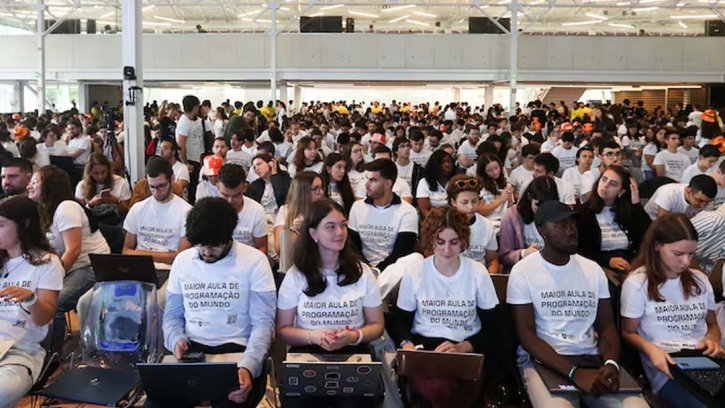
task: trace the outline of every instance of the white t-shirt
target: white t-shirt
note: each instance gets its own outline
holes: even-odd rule
[[[581,197],[582,190],[583,176],[579,171],[578,166],[574,166],[566,169],[562,176],[562,180],[566,181],[572,185],[574,189],[575,197]]]
[[[411,149],[410,154],[410,160],[419,165],[425,168],[429,159],[432,154],[430,150],[423,148],[421,152],[417,153]]]
[[[184,114],[182,114],[177,122],[175,136],[177,143],[181,145],[180,141],[181,135],[186,136],[186,159],[195,162],[199,162],[202,154],[204,153],[204,135],[200,118],[193,121]],[[211,130],[208,126],[206,129]]]
[[[85,151],[74,159],[74,164],[79,165],[85,165],[91,153],[91,148],[92,144],[90,136],[84,135],[71,139],[68,143],[67,148],[67,152],[69,156],[79,150],[83,150]]]
[[[234,230],[233,238],[237,241],[252,247],[256,247],[253,239],[266,237],[268,232],[265,211],[262,205],[252,199],[245,196],[242,211],[238,213],[238,222]]]
[[[460,267],[454,275],[449,277],[441,274],[434,265],[434,256],[430,256],[422,261],[409,266],[406,270],[401,282],[397,302],[397,307],[409,312],[415,312],[412,333],[429,338],[443,338],[457,342],[463,341],[480,331],[481,323],[477,313],[477,308],[489,310],[497,306],[499,302],[491,279],[488,272],[483,265],[465,257],[460,257]]]
[[[53,216],[53,222],[46,234],[51,247],[62,257],[66,250],[65,244],[62,236],[62,232],[75,228],[81,228],[82,236],[81,249],[80,253],[72,267],[67,272],[71,272],[77,269],[89,266],[91,261],[87,255],[91,253],[98,254],[109,254],[110,250],[105,239],[99,230],[91,232],[89,220],[81,205],[75,201],[71,200],[66,200],[59,204]]]
[[[186,233],[185,229],[187,214],[193,207],[180,197],[172,194],[172,199],[166,203],[161,203],[152,196],[133,205],[125,219],[123,226],[124,230],[135,235],[137,243],[136,249],[159,252],[173,252],[178,251],[181,239]]]
[[[283,310],[297,309],[295,327],[307,330],[324,329],[343,329],[347,327],[354,330],[359,329],[365,325],[365,320],[363,308],[374,308],[380,306],[382,302],[379,289],[375,278],[367,265],[361,263],[362,275],[356,283],[345,286],[339,286],[337,273],[332,270],[325,270],[321,272],[328,285],[323,292],[312,297],[307,296],[303,291],[308,287],[306,279],[302,272],[298,270],[296,266],[292,266],[287,272],[278,293],[278,309]]]
[[[130,200],[132,195],[128,182],[126,179],[114,174],[112,177],[112,185],[110,188],[110,192],[113,196],[117,197],[122,201]],[[100,215],[108,213],[115,210],[117,206],[113,204],[99,204],[90,210],[96,215]],[[76,185],[75,196],[76,198],[86,200],[88,203],[92,198],[86,198],[83,185],[85,181],[81,181]],[[97,194],[108,187],[103,184],[96,184],[96,191]]]
[[[695,162],[686,168],[682,174],[681,178],[680,183],[689,185],[690,181],[697,175],[705,175],[709,173],[701,171],[697,162]]]
[[[37,151],[36,155],[30,160],[39,168],[52,164],[50,162],[50,158],[47,152],[43,150],[37,150]]]
[[[692,147],[689,151],[687,150],[682,146],[678,147],[677,152],[683,154],[689,158],[690,162],[690,164],[694,164],[698,161],[699,157],[699,149],[696,147]]]
[[[286,220],[288,209],[287,205],[285,204],[279,208],[274,221],[273,227],[281,226],[285,227],[286,225]]]
[[[505,200],[492,212],[486,217],[490,220],[499,221],[502,219],[503,214],[508,207],[509,200]],[[488,205],[500,197],[503,193],[502,189],[498,191],[498,194],[494,195],[488,189],[484,188],[480,192],[480,197],[484,204]]]
[[[60,291],[63,287],[64,269],[58,257],[52,254],[45,254],[41,257],[50,261],[47,263],[35,266],[31,264],[21,256],[7,260],[0,274],[0,288],[6,288],[12,286],[20,287],[28,289],[35,293],[39,289],[55,291]],[[1,299],[0,304],[0,341],[13,341],[37,347],[46,337],[48,330],[48,325],[38,326],[32,321],[29,314],[24,311],[14,301]]]
[[[682,213],[686,215],[690,218],[703,210],[692,206],[685,200],[685,189],[688,185],[677,183],[672,183],[661,186],[657,189],[645,206],[645,210],[653,221],[658,217],[658,207],[671,212],[678,213]]]
[[[444,206],[448,204],[448,198],[446,188],[439,183],[437,183],[437,187],[435,191],[430,191],[430,187],[428,182],[425,178],[421,178],[418,184],[416,198],[429,198],[431,207],[439,207]]]
[[[403,198],[408,198],[412,199],[412,191],[410,185],[406,181],[399,177],[397,177],[393,185],[392,191],[400,197]],[[355,198],[363,198],[367,197],[366,187],[367,175],[367,170],[363,179],[357,185],[355,190]]]
[[[265,183],[265,188],[262,196],[260,200],[260,203],[268,217],[275,217],[279,209],[274,192],[274,188],[273,188],[271,183]]]
[[[406,202],[401,200],[400,204],[394,204],[387,207],[377,207],[362,200],[358,200],[352,206],[349,216],[349,228],[359,233],[362,243],[362,252],[366,259],[374,266],[386,259],[392,251],[398,234],[404,232],[411,232],[418,235],[418,215],[416,209]]]
[[[663,303],[650,300],[648,293],[648,280],[643,266],[630,274],[622,285],[621,302],[621,316],[632,319],[641,319],[637,330],[639,335],[668,353],[677,352],[684,348],[692,349],[701,343],[707,333],[706,316],[709,310],[715,312],[714,294],[713,289],[706,275],[696,270],[690,270],[702,290],[701,294],[692,293],[689,298],[685,299],[680,278],[668,280],[659,286],[660,295],[665,299]],[[650,360],[645,355],[640,354],[646,372],[655,393],[669,380],[664,374],[654,368]]]
[[[205,180],[201,180],[197,186],[196,195],[196,199],[197,201],[203,198],[208,197],[221,197],[217,186],[212,185],[209,181]]]
[[[408,184],[412,186],[412,180],[414,164],[411,160],[406,166],[402,166],[396,162],[396,166],[398,171],[398,178],[405,180]]]
[[[511,185],[515,187],[516,194],[520,197],[523,193],[526,185],[533,179],[533,170],[527,170],[521,165],[512,171],[509,176],[509,181]]]
[[[525,249],[533,245],[538,244],[540,249],[544,249],[544,241],[538,231],[536,227],[535,222],[532,222],[528,224],[524,224],[524,237]]]
[[[253,157],[247,153],[243,150],[237,151],[229,150],[225,157],[227,163],[237,164],[243,167],[245,172],[249,172],[252,165]]]
[[[601,251],[623,250],[629,248],[629,240],[626,234],[614,220],[614,213],[611,207],[605,206],[599,214],[596,214],[596,218],[601,230]]]
[[[554,179],[557,189],[559,201],[565,204],[570,205],[576,205],[575,188],[573,185],[566,181],[558,177],[554,177]],[[533,179],[533,178],[525,182],[522,188],[522,192],[525,190]]]
[[[559,167],[564,170],[576,166],[576,157],[577,151],[574,147],[567,149],[561,146],[557,146],[557,147],[553,149],[552,154],[554,156],[559,160]]]
[[[601,172],[598,167],[591,166],[593,167],[581,175],[581,195],[587,194],[591,192],[595,184],[599,179]]]
[[[67,156],[68,154],[67,146],[65,142],[61,140],[57,140],[52,147],[48,147],[45,143],[39,143],[36,148],[40,151],[48,152],[46,153],[50,156]]]
[[[672,179],[680,183],[684,170],[691,164],[688,156],[680,153],[673,153],[666,150],[661,150],[655,157],[653,163],[655,165],[664,165],[665,171],[664,176]]]
[[[597,314],[599,300],[610,298],[607,279],[601,267],[594,262],[579,255],[572,255],[568,263],[561,266],[549,263],[537,252],[526,257],[514,265],[509,278],[507,290],[507,303],[514,305],[533,304],[537,335],[551,346],[560,355],[573,355],[598,354],[598,344],[595,334],[594,324]]]
[[[474,160],[475,161],[478,157],[476,153],[476,146],[472,146],[468,140],[465,140],[459,147],[457,153],[460,157],[461,154],[470,160]]]
[[[190,183],[190,176],[188,168],[186,165],[179,161],[176,161],[172,167],[173,172],[176,183],[181,180],[185,180]]]
[[[185,326],[185,334],[190,340],[212,347],[227,343],[233,343],[245,346],[252,330],[252,319],[250,315],[250,292],[264,293],[276,291],[272,273],[266,255],[255,249],[234,241],[228,255],[214,263],[207,263],[201,260],[196,249],[192,248],[183,251],[177,256],[172,265],[167,285],[167,293],[183,295]]]
[[[365,172],[360,172],[354,169],[352,169],[347,172],[348,177],[351,187],[352,191],[358,191],[360,184],[364,187],[366,180]]]
[[[649,167],[645,158],[645,156],[656,156],[658,153],[658,148],[656,144],[654,143],[648,143],[643,149],[642,154],[643,152],[643,158],[641,162],[642,170],[649,170],[653,171],[654,169]]]
[[[460,255],[486,265],[486,251],[498,251],[498,244],[496,234],[497,230],[495,224],[491,221],[477,213],[474,216],[474,222],[470,226],[469,248]]]
[[[294,164],[290,162],[290,163],[287,170],[290,176],[290,177],[294,177],[297,171],[311,171],[319,174],[321,173],[324,166],[324,163],[321,161],[309,166],[308,166],[302,169],[303,170],[298,170]]]

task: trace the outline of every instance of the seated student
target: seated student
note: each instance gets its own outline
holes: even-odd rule
[[[224,163],[224,159],[222,157],[215,155],[207,155],[203,160],[203,166],[201,169],[201,175],[205,180],[200,181],[196,189],[196,200],[208,197],[219,197],[218,180],[219,172]]]
[[[347,165],[347,175],[351,185],[353,192],[357,192],[358,185],[364,184],[366,180],[364,170],[365,165],[363,147],[357,142],[350,142],[343,150],[343,157],[345,158]]]
[[[539,148],[528,144],[522,147],[521,153],[522,163],[511,172],[508,177],[509,181],[515,188],[515,194],[516,202],[521,197],[527,184],[533,179],[534,159],[540,152]]]
[[[189,213],[186,222],[186,237],[193,247],[181,252],[176,258],[172,266],[167,286],[167,297],[163,320],[164,345],[178,360],[187,352],[202,352],[206,354],[245,353],[238,365],[239,389],[231,392],[228,397],[229,401],[255,408],[264,393],[266,378],[262,373],[265,358],[270,346],[273,329],[276,300],[274,279],[266,256],[259,251],[237,242],[232,237],[239,216],[232,206],[220,198],[206,198],[197,201]],[[180,391],[180,401],[147,401],[150,406],[194,406],[194,401],[184,401]],[[231,293],[236,296],[225,296]]]
[[[348,215],[351,208],[355,201],[354,193],[349,180],[347,170],[347,165],[346,161],[340,153],[331,153],[325,157],[324,165],[321,175],[327,187],[326,196],[336,202],[344,209],[346,216]]]
[[[409,204],[413,204],[413,196],[411,187],[404,179],[397,177],[394,182],[392,191]],[[392,161],[392,152],[388,147],[380,143],[372,152],[373,158],[371,161],[379,159],[390,160]],[[355,193],[356,200],[362,200],[366,198],[366,182],[360,182],[357,186]],[[368,177],[368,172],[365,172],[365,176]]]
[[[398,137],[393,141],[392,146],[393,157],[398,169],[398,177],[406,181],[412,190],[416,188],[420,180],[422,180],[424,176],[424,168],[410,160],[411,144],[409,139],[405,137]],[[416,197],[414,193],[413,197],[414,203]]]
[[[569,131],[565,131],[561,137],[561,144],[555,147],[551,152],[558,160],[560,165],[560,170],[563,172],[570,168],[576,167],[579,154],[577,149],[573,147],[574,137],[573,133]]]
[[[683,154],[689,158],[691,164],[695,164],[698,160],[700,155],[699,149],[697,146],[696,136],[697,132],[697,128],[694,130],[687,129],[681,133],[682,145],[677,148],[677,152]]]
[[[173,138],[161,140],[159,148],[160,148],[159,155],[171,163],[174,174],[174,184],[175,192],[177,188],[181,191],[185,191],[189,184],[190,180],[189,168],[182,162],[178,158],[178,152],[179,148],[176,142]],[[136,187],[134,187],[134,192],[136,191]]]
[[[699,159],[694,163],[685,169],[682,175],[681,184],[688,184],[694,176],[704,174],[709,174],[716,170],[714,167],[717,163],[720,156],[720,150],[715,146],[711,145],[707,145],[700,149],[699,150]],[[693,150],[698,151],[694,147]]]
[[[507,288],[507,301],[511,306],[517,333],[521,343],[519,364],[525,388],[534,408],[575,407],[584,404],[589,407],[648,407],[646,401],[639,395],[618,395],[620,367],[618,361],[621,353],[619,339],[614,323],[607,279],[601,267],[592,261],[576,254],[578,235],[573,211],[562,202],[548,201],[539,206],[535,219],[536,227],[546,243],[543,249],[517,263],[512,269]],[[534,366],[533,358],[577,385],[579,392],[551,393]],[[600,355],[604,364],[599,370],[580,368],[567,360],[565,356],[588,355]],[[586,301],[579,295],[586,294]]]
[[[583,174],[582,173],[581,201],[585,202],[604,170],[611,165],[621,165],[622,152],[620,146],[612,140],[608,141],[603,141],[596,149],[597,154],[596,159],[598,159],[600,163],[597,167],[593,164],[591,169]]]
[[[41,142],[37,147],[38,149],[47,152],[49,156],[68,156],[67,144],[61,139],[62,133],[57,125],[51,124],[45,128],[41,134]]]
[[[410,160],[417,164],[423,168],[425,168],[429,159],[432,155],[432,151],[424,148],[425,140],[425,135],[419,130],[409,132],[409,136],[411,144]]]
[[[73,197],[68,175],[58,167],[52,165],[44,167],[38,172],[34,174],[28,187],[28,197],[38,204],[42,227],[51,246],[59,256],[65,271],[62,288],[57,305],[57,315],[63,319],[63,314],[74,309],[80,297],[95,285],[95,277],[88,254],[109,254],[110,250],[96,223],[91,221],[81,205]]]
[[[98,153],[92,153],[86,164],[82,181],[77,184],[75,191],[75,196],[78,201],[92,211],[94,215],[102,221],[114,224],[118,223],[127,212],[130,207],[131,191],[127,180],[113,173],[111,164],[104,154]]]
[[[288,167],[288,172],[292,178],[299,171],[312,171],[318,173],[322,171],[324,165],[323,160],[318,151],[318,147],[314,140],[310,137],[306,136],[299,140],[294,156]]]
[[[289,352],[303,352],[319,354],[369,354],[368,343],[379,338],[384,331],[383,306],[378,287],[370,269],[360,258],[348,239],[347,223],[342,208],[330,199],[322,199],[313,203],[305,216],[294,251],[294,264],[287,272],[279,290],[276,326],[278,338],[291,347]],[[333,398],[295,398],[287,399],[283,396],[283,406],[327,406],[329,401],[335,406],[373,406],[371,398]],[[334,314],[348,316],[340,319],[330,319],[325,316]],[[333,303],[342,303],[343,307],[333,307]]]
[[[265,211],[261,204],[244,195],[247,188],[246,176],[242,166],[235,164],[225,164],[219,172],[218,181],[218,187],[221,197],[234,207],[238,214],[238,220],[233,235],[235,240],[242,243],[255,248],[256,248],[266,255],[268,250],[268,231]]]
[[[713,178],[717,186],[717,193],[713,201],[706,209],[711,210],[719,209],[725,202],[725,161],[721,161],[719,165],[714,166],[710,169],[709,176]],[[711,145],[706,145],[700,150],[702,150]]]
[[[32,164],[27,159],[21,158],[11,158],[1,164],[0,177],[2,180],[2,198],[5,198],[17,195],[27,195],[27,187],[34,172]]]
[[[48,332],[48,324],[55,315],[59,292],[62,288],[64,271],[63,267],[43,234],[37,204],[24,196],[17,196],[0,201],[0,263],[4,272],[0,277],[0,342],[12,342],[11,347],[0,359],[0,405],[13,408],[31,388],[41,374],[46,353],[41,344]]]
[[[575,192],[573,185],[555,176],[559,168],[558,160],[550,153],[541,153],[534,157],[534,164],[533,177],[535,178],[545,176],[549,177],[556,182],[559,197],[559,201],[564,203],[572,207],[576,205]],[[524,190],[527,183],[529,182],[524,182]]]
[[[725,258],[725,225],[725,208],[722,208],[717,211],[702,211],[690,219],[698,235],[698,243],[694,258],[698,266],[707,272],[710,273],[718,260]]]
[[[578,202],[581,203],[582,180],[583,174],[590,170],[593,160],[594,154],[593,149],[588,145],[577,150],[576,157],[575,166],[566,169],[562,176],[562,180],[569,182],[574,188],[575,192],[575,196]]]
[[[252,164],[253,156],[244,149],[246,144],[250,143],[252,152],[256,153],[256,147],[254,144],[254,133],[252,129],[247,128],[234,132],[230,135],[230,139],[231,149],[226,152],[226,159],[228,163],[238,164],[242,166],[246,173],[250,171]]]
[[[418,215],[414,207],[401,199],[398,195],[393,192],[393,184],[397,177],[397,168],[391,160],[383,159],[377,159],[365,166],[368,176],[366,184],[367,198],[363,201],[356,201],[351,208],[349,219],[350,238],[369,265],[381,271],[401,257],[413,252],[418,232]]]
[[[527,187],[517,204],[504,212],[500,228],[500,250],[499,254],[504,272],[509,271],[520,260],[529,255],[540,250],[543,246],[544,242],[534,224],[534,217],[539,205],[547,201],[558,201],[558,193],[556,184],[551,178],[544,177],[533,180]]]
[[[682,214],[666,214],[656,219],[645,236],[640,253],[633,265],[634,270],[623,283],[621,298],[622,337],[639,352],[645,371],[653,392],[667,402],[668,407],[678,408],[705,407],[678,382],[671,377],[670,366],[676,364],[668,353],[678,352],[684,349],[697,349],[707,356],[718,359],[725,359],[725,351],[720,344],[720,330],[716,321],[713,289],[706,274],[689,267],[698,246],[698,234],[688,218]],[[663,319],[681,324],[664,324]],[[689,328],[682,328],[683,323]]]
[[[651,222],[640,202],[638,186],[635,181],[623,167],[616,165],[610,165],[599,178],[597,187],[593,189],[588,201],[583,204],[579,212],[578,222],[579,240],[578,246],[580,254],[596,262],[602,267],[625,273],[630,271],[630,264],[638,251],[644,235]]]
[[[423,219],[432,208],[447,205],[448,199],[446,192],[446,187],[451,177],[456,174],[453,157],[443,149],[432,152],[424,171],[424,176],[418,183],[416,190],[416,203]]]
[[[280,207],[286,202],[287,194],[290,187],[291,179],[288,173],[278,171],[276,162],[272,155],[264,153],[259,153],[253,160],[253,172],[258,178],[250,183],[245,193],[246,196],[261,204],[265,211],[267,218],[268,226],[272,226],[276,217]]]
[[[31,139],[26,139],[21,142],[19,148],[20,153],[20,157],[26,159],[32,163],[34,171],[38,170],[42,167],[51,164],[49,156],[46,151],[42,151],[37,149],[37,143],[34,139],[30,138]]]
[[[682,213],[690,217],[694,216],[705,208],[713,201],[717,194],[717,185],[712,177],[705,175],[699,175],[692,178],[689,185],[678,183],[665,184],[658,188],[645,206],[645,210],[653,221],[659,216],[672,212],[677,213]]]
[[[279,210],[274,223],[274,239],[275,253],[280,255],[282,236],[283,231],[288,230],[294,233],[292,234],[293,241],[297,237],[305,215],[308,211],[312,203],[325,197],[325,191],[324,182],[321,176],[314,172],[304,171],[296,174],[291,183],[287,195],[287,201]]]
[[[466,215],[450,206],[434,208],[423,221],[421,231],[423,252],[428,256],[422,261],[407,267],[400,284],[396,306],[393,311],[394,325],[388,325],[394,331],[391,335],[402,349],[414,350],[419,345],[425,350],[447,353],[480,353],[488,355],[494,345],[497,327],[498,299],[489,273],[483,265],[460,254],[468,248],[471,233]],[[478,396],[480,389],[471,389],[471,385],[453,380],[423,376],[412,376],[410,385],[435,407],[471,407]],[[458,316],[453,324],[435,316]]]
[[[500,225],[501,220],[506,209],[514,205],[514,187],[508,181],[501,160],[495,155],[490,153],[486,153],[479,156],[477,164],[477,174],[478,178],[481,182],[481,200],[478,205],[478,213],[494,223],[497,229]]]
[[[666,149],[657,153],[653,162],[657,177],[667,177],[680,183],[684,170],[691,165],[690,158],[684,154],[678,152],[678,147],[680,146],[681,134],[676,128],[670,127],[666,127]]]
[[[498,255],[498,245],[496,235],[497,231],[496,224],[478,213],[479,203],[482,186],[478,178],[461,175],[456,175],[449,182],[447,192],[451,206],[466,215],[470,230],[470,237],[468,247],[461,255],[486,265],[489,273],[499,273],[501,267]]]

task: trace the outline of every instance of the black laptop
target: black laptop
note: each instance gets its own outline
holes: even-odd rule
[[[694,395],[708,406],[723,406],[722,402],[718,405],[712,405],[712,401],[723,401],[725,398],[725,362],[702,355],[702,351],[691,350],[670,354],[676,364],[670,366],[670,370],[674,378]]]
[[[91,404],[109,406],[116,406],[129,395],[132,390],[140,383],[139,374],[132,370],[124,371],[95,367],[82,367],[67,371],[55,381],[39,392],[39,394],[46,397]]]
[[[579,392],[578,388],[568,379],[534,359],[533,363],[537,371],[550,392],[554,393]],[[568,356],[562,356],[570,363],[582,369],[599,369],[603,364],[603,360],[600,355],[572,355]],[[624,369],[621,369],[619,379],[620,384],[619,393],[641,393],[642,390],[638,382]]]
[[[152,256],[131,255],[109,254],[88,254],[94,271],[97,282],[103,282],[127,280],[151,283],[158,286],[158,278]]]
[[[230,392],[239,389],[238,369],[236,363],[223,363],[201,362],[199,363],[138,363],[137,368],[141,378],[141,382],[148,399],[156,401],[198,402],[205,401],[226,400]]]

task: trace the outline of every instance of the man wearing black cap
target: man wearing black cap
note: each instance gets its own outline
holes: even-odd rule
[[[594,262],[576,254],[578,241],[575,212],[562,202],[549,201],[540,205],[535,216],[535,224],[545,243],[544,249],[521,260],[512,268],[507,289],[507,302],[512,305],[513,316],[522,347],[521,354],[526,357],[520,368],[529,397],[534,407],[574,407],[584,403],[589,407],[647,407],[645,400],[638,394],[618,395],[620,374],[620,342],[614,323],[607,279],[602,269]],[[539,362],[575,384],[579,392],[562,392],[552,394],[535,367],[532,360]],[[572,356],[601,355],[599,368],[581,368]]]

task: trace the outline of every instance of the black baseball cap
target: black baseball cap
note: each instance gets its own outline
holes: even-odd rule
[[[535,225],[540,226],[547,222],[557,223],[578,214],[567,205],[558,201],[547,201],[539,205],[535,215]]]

